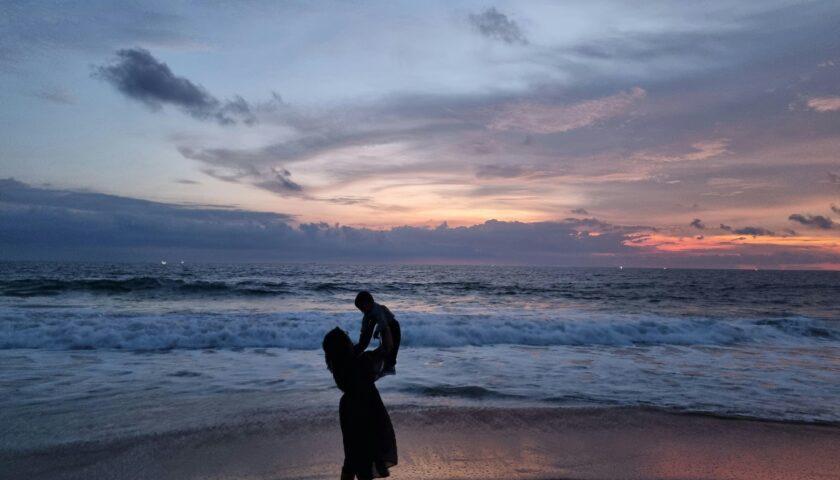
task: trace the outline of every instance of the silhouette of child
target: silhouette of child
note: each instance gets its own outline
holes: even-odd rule
[[[361,331],[358,343],[355,345],[356,353],[360,354],[366,350],[372,338],[379,338],[381,332],[386,328],[390,331],[393,347],[386,357],[382,370],[377,377],[377,379],[387,375],[394,375],[397,356],[401,338],[400,326],[391,311],[385,306],[375,302],[371,294],[366,291],[362,291],[357,294],[354,304],[363,314]]]

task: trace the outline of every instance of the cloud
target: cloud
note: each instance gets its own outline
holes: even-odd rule
[[[195,207],[156,202],[96,193],[37,188],[10,179],[0,180],[0,244],[5,258],[30,258],[131,259],[135,251],[158,251],[170,249],[191,250],[216,249],[273,249],[277,240],[290,230],[289,223],[295,217],[287,214],[243,211],[234,209]]]
[[[831,204],[830,209],[831,207],[832,212],[837,213],[835,214],[840,214],[840,207],[834,204]]]
[[[728,149],[729,139],[718,139],[693,143],[691,146],[691,151],[683,153],[668,154],[647,152],[643,152],[635,155],[634,159],[656,162],[669,162],[700,161],[710,159],[732,152]]]
[[[602,266],[630,265],[645,266],[664,266],[734,267],[745,264],[805,267],[840,264],[840,255],[830,250],[767,244],[752,245],[732,244],[722,253],[709,243],[709,250],[695,249],[688,255],[662,250],[647,242],[656,230],[650,227],[612,224],[591,218],[538,222],[522,222],[489,220],[475,225],[452,228],[444,222],[435,228],[401,226],[380,230],[317,222],[294,224],[294,215],[162,203],[95,193],[31,187],[11,179],[0,180],[0,251],[3,259],[130,261],[159,261],[163,259],[183,259],[189,261],[232,261],[467,263]],[[741,230],[750,236],[769,232],[763,229],[750,227]]]
[[[815,227],[821,229],[831,229],[835,227],[834,223],[830,218],[819,215],[812,215],[792,214],[787,218],[790,220],[801,224],[807,226]]]
[[[484,261],[498,263],[538,263],[599,264],[601,255],[631,255],[635,250],[623,243],[644,227],[612,225],[593,219],[569,219],[552,222],[525,223],[490,220],[474,226],[451,228],[445,225],[434,229],[406,226],[377,230],[317,222],[292,225],[292,215],[176,205],[94,193],[36,188],[11,179],[0,180],[0,248],[5,258],[158,259],[177,254],[192,259],[265,259],[307,261]]]
[[[518,165],[481,165],[476,170],[476,177],[489,179],[494,178],[513,178],[522,176],[525,171],[523,167]]]
[[[807,100],[807,106],[813,110],[819,112],[831,112],[840,111],[840,96],[829,96],[827,97],[815,97]]]
[[[473,27],[483,36],[510,44],[528,44],[527,40],[517,23],[510,19],[504,14],[499,12],[496,8],[492,7],[479,14],[469,14],[469,20]]]
[[[43,89],[36,91],[33,95],[38,98],[54,103],[67,105],[74,103],[75,99],[71,92],[62,88],[49,88],[47,89]]]
[[[741,235],[747,235],[755,237],[758,236],[770,236],[774,235],[774,232],[764,228],[749,226],[733,230],[734,233]]]
[[[203,88],[184,77],[176,76],[166,64],[158,60],[147,50],[137,47],[118,50],[116,54],[116,61],[109,65],[96,67],[93,75],[109,83],[127,97],[140,102],[153,110],[159,110],[164,105],[171,105],[179,108],[196,119],[203,120],[212,120],[224,125],[239,123],[253,124],[256,119],[249,104],[243,99],[237,96],[232,100],[221,101],[212,95]]]
[[[185,10],[174,14],[169,5],[133,2],[119,4],[101,0],[93,0],[71,4],[58,0],[44,0],[34,4],[12,0],[6,0],[2,8],[3,27],[0,31],[0,71],[5,69],[18,70],[23,65],[31,66],[43,62],[52,67],[71,57],[76,57],[79,53],[100,55],[126,45],[141,45],[180,49],[201,47],[192,32],[187,32]]]
[[[519,102],[507,105],[489,122],[488,128],[495,130],[517,130],[537,134],[548,134],[565,132],[589,126],[601,121],[628,113],[633,104],[646,96],[645,90],[635,86],[631,90],[602,98],[585,101],[569,105],[550,105],[528,102]]]
[[[187,179],[175,179],[177,180],[172,180],[176,183],[187,185],[194,185],[202,183],[200,182],[195,180]]]
[[[353,205],[366,204],[371,201],[371,197],[361,196],[340,196],[336,197],[325,198],[321,201],[341,205]]]
[[[226,169],[220,170],[212,168],[205,168],[201,171],[211,177],[225,182],[236,183],[246,183],[261,189],[269,191],[282,196],[301,196],[304,187],[291,179],[291,172],[284,168],[280,167],[268,167],[264,169],[258,169],[254,167],[245,166],[238,169]]]
[[[370,201],[403,201],[405,192],[420,192],[410,221],[433,204],[464,212],[458,222],[492,210],[505,218],[544,218],[545,212],[564,212],[570,205],[597,204],[598,214],[616,220],[626,215],[672,225],[675,204],[702,200],[705,215],[780,230],[783,226],[729,212],[779,208],[773,215],[784,225],[789,205],[827,205],[833,198],[803,199],[823,192],[805,188],[801,177],[835,167],[819,158],[815,147],[783,155],[773,147],[794,142],[805,131],[816,137],[835,134],[834,115],[783,109],[792,99],[833,93],[827,89],[799,89],[798,77],[813,73],[800,66],[816,64],[810,56],[825,56],[824,42],[813,42],[834,30],[814,28],[836,16],[792,11],[791,22],[777,22],[789,14],[763,6],[722,16],[715,6],[665,8],[662,23],[638,22],[650,16],[650,6],[606,11],[594,16],[586,7],[571,18],[560,8],[506,6],[490,3],[468,10],[454,29],[426,42],[390,43],[379,29],[390,24],[400,40],[405,32],[400,22],[373,22],[352,30],[323,45],[345,45],[338,50],[300,43],[295,33],[309,31],[329,18],[278,33],[283,39],[274,46],[254,45],[250,56],[240,56],[244,43],[189,56],[202,67],[242,63],[242,68],[265,74],[251,77],[253,89],[269,89],[278,68],[293,75],[281,83],[296,107],[268,120],[259,114],[260,129],[227,129],[224,137],[188,135],[189,124],[166,124],[184,134],[178,141],[214,176],[286,195],[316,194],[328,199],[371,196]],[[149,48],[159,64],[168,63],[173,77],[185,79],[220,103],[245,87],[215,87],[243,82],[242,69],[229,69],[212,83],[149,42],[120,40],[119,45]],[[485,9],[519,22],[535,46],[524,48],[479,36],[465,17],[484,13]],[[217,29],[191,21],[214,10],[199,11],[191,7],[176,12],[189,15],[171,28],[201,41],[211,31],[224,31],[231,19],[246,20],[226,10]],[[465,198],[476,183],[516,189],[518,198]],[[700,185],[711,177],[738,178],[772,185],[761,191],[748,191],[739,185]],[[282,66],[248,65],[249,60],[264,58],[262,48],[279,49]],[[472,35],[426,64],[427,50]],[[362,207],[327,210],[374,223]],[[633,156],[638,151],[655,152],[662,164],[642,165]],[[418,10],[411,26],[421,39],[428,19]],[[624,103],[636,85],[650,90],[643,98]],[[700,197],[706,191],[725,188],[736,197]],[[392,69],[393,45],[401,46],[398,60],[406,68]],[[84,58],[104,58],[117,48],[110,45]],[[699,21],[691,31],[679,27],[687,18]],[[475,145],[481,157],[463,153],[464,145]],[[177,110],[184,106],[159,101],[159,108]],[[263,8],[244,9],[256,16],[272,14]],[[359,83],[367,83],[367,96],[355,95]],[[752,10],[773,12],[772,18],[754,16]],[[376,222],[392,224],[405,220],[393,216]],[[563,22],[581,26],[571,36]],[[95,183],[109,173],[90,172]],[[340,72],[341,88],[335,88],[335,72]],[[114,94],[109,85],[100,84],[104,94]],[[343,64],[334,52],[358,65]],[[621,31],[609,27],[621,18]],[[427,217],[440,220],[439,208]],[[255,28],[277,22],[252,22]],[[786,171],[773,168],[784,161]],[[756,146],[769,148],[753,155]],[[694,15],[710,9],[717,14]],[[321,95],[331,87],[336,95]],[[524,119],[507,117],[520,112]]]
[[[329,156],[336,158],[354,157],[353,163],[344,162],[341,168],[322,169],[320,176],[341,182],[352,181],[377,173],[392,171],[410,174],[411,165],[395,165],[392,158],[377,157],[377,150],[392,152],[410,150],[431,156],[434,151],[442,156],[453,154],[455,144],[464,145],[460,134],[471,129],[482,128],[461,118],[467,108],[452,101],[440,98],[393,98],[382,102],[314,110],[289,105],[276,95],[269,104],[258,104],[261,119],[275,138],[262,146],[239,148],[215,145],[207,146],[188,138],[179,141],[178,150],[183,157],[203,163],[204,173],[225,181],[248,184],[277,192],[278,180],[284,192],[300,192],[307,187],[290,181],[290,175],[276,173],[294,171],[290,164],[319,161]],[[476,169],[476,176],[509,175],[522,167],[494,165]],[[430,167],[423,165],[420,170],[431,171]],[[413,154],[404,157],[411,162]],[[451,168],[452,162],[441,162]]]
[[[264,181],[256,182],[254,186],[281,194],[291,192],[302,192],[302,186],[291,180],[291,174],[288,170],[279,168],[271,168],[273,175],[274,173],[274,178]]]
[[[689,225],[697,229],[701,229],[701,230],[706,228],[705,226],[699,218],[695,218]]]
[[[731,231],[733,230],[731,226],[723,224],[720,224],[719,228],[722,230],[727,231]]]
[[[589,212],[585,209],[581,208],[578,208],[570,210],[570,213],[582,215],[589,215]]]

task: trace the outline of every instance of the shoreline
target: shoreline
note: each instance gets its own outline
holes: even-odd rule
[[[538,479],[566,478],[571,479],[743,479],[840,478],[840,426],[808,423],[732,418],[691,412],[679,413],[647,408],[559,408],[397,407],[390,411],[397,435],[401,463],[392,469],[392,478],[428,479],[507,478]],[[45,449],[0,453],[0,469],[13,478],[46,479],[104,478],[215,479],[336,479],[342,461],[341,438],[336,411],[314,412],[306,416],[286,417],[280,415],[254,422],[122,439],[108,442],[78,442]]]

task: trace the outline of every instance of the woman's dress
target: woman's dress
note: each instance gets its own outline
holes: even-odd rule
[[[338,371],[333,372],[336,384],[344,393],[340,401],[339,410],[345,456],[343,473],[356,475],[360,479],[369,479],[389,476],[388,468],[397,464],[397,452],[395,435],[390,419],[374,382],[385,358],[382,348],[353,356],[350,362]]]

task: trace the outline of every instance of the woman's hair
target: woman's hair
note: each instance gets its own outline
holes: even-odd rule
[[[353,354],[353,345],[352,341],[346,332],[340,328],[336,327],[325,335],[322,345],[325,355],[325,359],[328,368],[332,371],[336,366],[345,364],[349,361]]]

